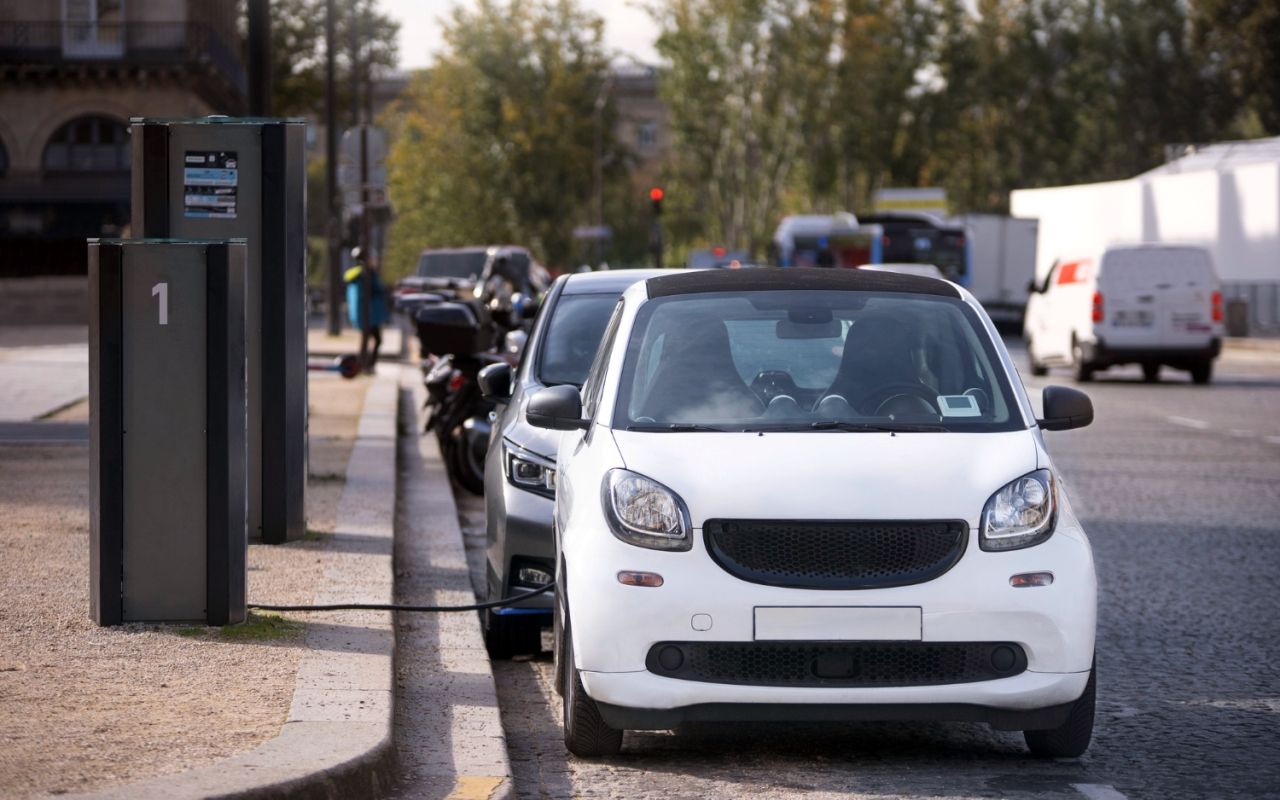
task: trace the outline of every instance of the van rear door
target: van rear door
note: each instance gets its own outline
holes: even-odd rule
[[[1199,248],[1183,247],[1141,247],[1108,251],[1104,257],[1099,282],[1108,330],[1105,335],[1108,345],[1119,348],[1205,348],[1213,336],[1212,295],[1218,286],[1207,252]]]

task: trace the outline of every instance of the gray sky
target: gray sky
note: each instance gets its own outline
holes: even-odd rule
[[[400,21],[401,25],[399,44],[401,68],[412,69],[429,65],[442,46],[439,18],[447,16],[456,5],[470,6],[473,0],[379,0],[379,6],[384,12]],[[582,0],[583,5],[601,15],[605,20],[606,46],[624,56],[630,56],[647,64],[657,61],[652,42],[656,37],[656,28],[648,15],[637,7],[633,0]]]

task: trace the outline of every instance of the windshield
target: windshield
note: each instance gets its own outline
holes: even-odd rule
[[[640,309],[630,338],[614,420],[616,427],[643,430],[713,429],[718,430],[838,430],[1001,431],[1025,428],[991,341],[975,313],[960,300],[933,295],[842,291],[757,291],[677,295],[651,300]]]
[[[581,386],[586,378],[608,322],[618,300],[618,294],[600,294],[562,295],[554,309],[554,314],[547,324],[544,343],[541,347],[537,364],[537,378],[543,385],[570,384]]]
[[[473,251],[429,251],[421,254],[416,273],[419,277],[438,278],[455,278],[476,281],[481,274],[487,259],[486,250],[478,249]]]

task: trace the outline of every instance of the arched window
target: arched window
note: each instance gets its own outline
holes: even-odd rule
[[[106,117],[84,116],[66,123],[53,134],[45,148],[42,161],[44,170],[54,172],[115,172],[128,171],[130,166],[130,150],[127,129],[124,124]]]

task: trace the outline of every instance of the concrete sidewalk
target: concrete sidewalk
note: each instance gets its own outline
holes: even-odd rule
[[[88,360],[87,329],[83,326],[36,326],[26,327],[0,326],[0,421],[28,421],[38,419],[78,401],[88,395]]]

